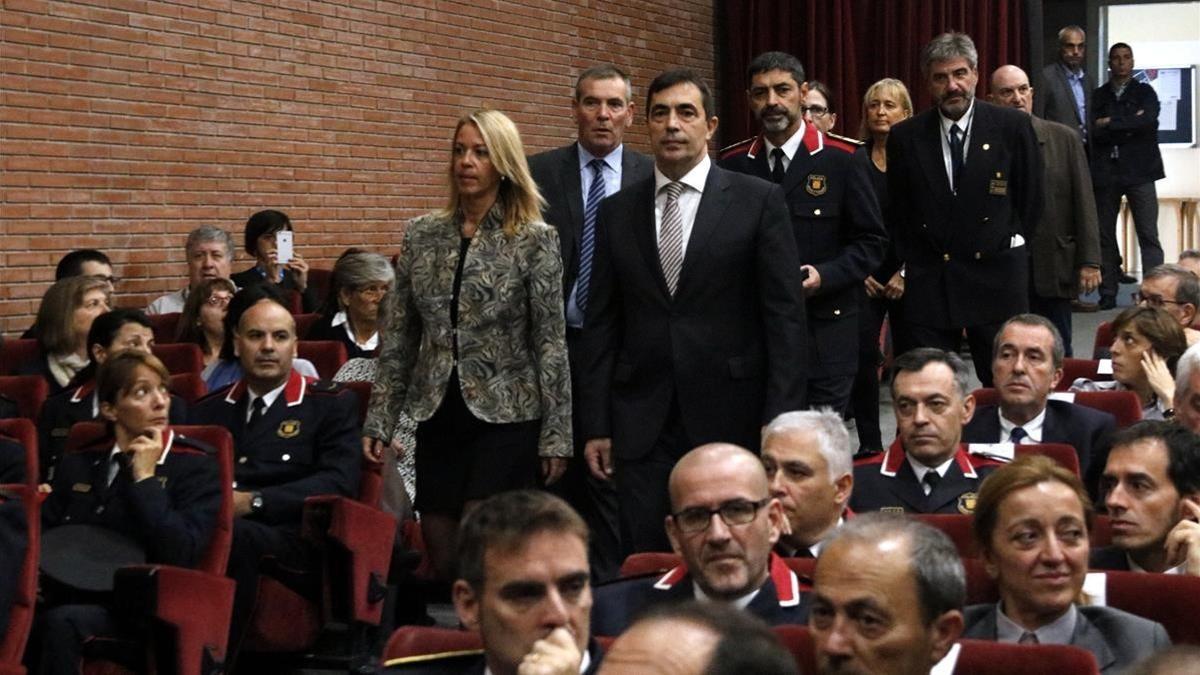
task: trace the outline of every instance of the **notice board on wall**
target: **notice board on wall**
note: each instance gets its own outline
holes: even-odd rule
[[[1158,139],[1159,145],[1171,145],[1190,146],[1196,143],[1195,129],[1196,125],[1194,101],[1196,66],[1172,66],[1166,67],[1136,69],[1133,74],[1134,79],[1151,85],[1156,91],[1160,105]]]

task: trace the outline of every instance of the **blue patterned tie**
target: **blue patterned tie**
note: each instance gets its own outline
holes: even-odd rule
[[[1010,434],[1010,442],[1014,444],[1020,444],[1024,439],[1028,437],[1028,433],[1021,427],[1015,427]]]
[[[595,224],[599,204],[607,194],[603,173],[603,160],[598,158],[590,161],[588,165],[593,171],[592,179],[586,199],[583,226],[581,237],[578,274],[576,284],[576,304],[581,314],[586,315],[590,279],[595,243]]]

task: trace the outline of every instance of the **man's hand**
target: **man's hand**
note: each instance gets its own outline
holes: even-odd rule
[[[588,467],[593,476],[601,480],[609,480],[613,473],[611,457],[611,438],[599,438],[588,440],[585,446],[584,452]]]
[[[362,450],[364,458],[368,461],[377,463],[382,462],[384,446],[387,444],[382,440],[367,436],[362,436]],[[402,456],[403,448],[397,444],[394,446],[397,453],[397,460]]]
[[[1100,269],[1095,267],[1085,266],[1080,269],[1079,274],[1079,287],[1081,293],[1090,293],[1096,290],[1099,286],[1101,282],[1101,273]]]
[[[234,517],[241,517],[251,513],[251,507],[252,493],[243,491],[233,491],[233,513]]]
[[[882,297],[885,287],[876,280],[872,276],[868,276],[864,281],[864,285],[865,291],[868,297],[874,299]]]
[[[1184,573],[1189,575],[1200,576],[1200,505],[1191,497],[1182,500],[1182,507],[1184,511],[1184,519],[1180,522],[1169,532],[1165,542],[1168,568],[1184,564]]]
[[[901,272],[897,271],[892,276],[884,287],[884,296],[890,300],[898,300],[903,296],[905,288],[905,278]]]
[[[542,457],[541,464],[542,475],[545,487],[551,485],[559,480],[564,473],[567,467],[567,459],[560,457]]]
[[[128,455],[133,480],[137,482],[154,476],[157,463],[162,453],[162,429],[151,427],[133,439],[123,451]]]
[[[800,270],[807,270],[808,274],[803,281],[803,288],[805,295],[810,296],[814,294],[820,289],[821,283],[821,279],[820,274],[815,267],[808,265],[802,265]]]
[[[517,671],[518,675],[578,675],[582,659],[582,653],[575,642],[574,635],[565,627],[561,626],[556,628],[546,637],[535,642],[532,648],[519,665]]]

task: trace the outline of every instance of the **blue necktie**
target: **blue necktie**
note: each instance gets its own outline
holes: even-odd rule
[[[1019,444],[1028,437],[1027,431],[1020,427],[1015,427],[1010,434],[1010,442],[1014,444]]]
[[[592,179],[586,199],[580,247],[578,276],[576,282],[576,304],[581,314],[586,315],[590,279],[595,243],[595,224],[599,203],[607,196],[603,173],[604,160],[596,158],[590,161],[588,165],[593,171]]]
[[[954,123],[950,129],[950,149],[952,176],[952,190],[956,192],[964,166],[963,147],[963,131]]]

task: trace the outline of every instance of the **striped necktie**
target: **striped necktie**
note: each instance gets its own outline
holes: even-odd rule
[[[683,257],[683,228],[682,217],[678,202],[678,198],[683,188],[683,184],[679,182],[670,182],[662,188],[667,194],[667,199],[662,213],[659,243],[660,262],[669,292],[674,297],[680,275]]]
[[[597,158],[590,161],[588,165],[593,173],[585,205],[583,228],[581,234],[578,275],[576,281],[576,304],[581,315],[586,315],[589,287],[595,244],[595,224],[599,204],[607,194],[603,173],[604,160]]]

